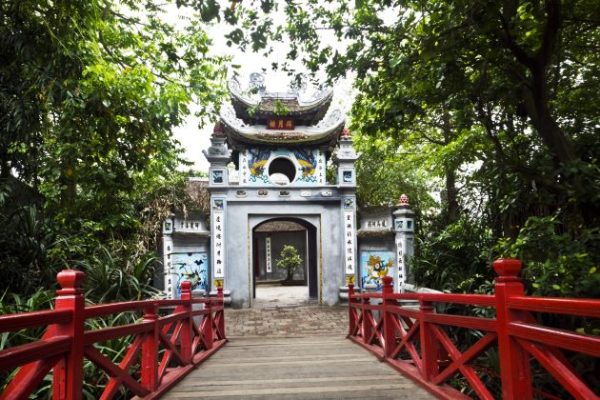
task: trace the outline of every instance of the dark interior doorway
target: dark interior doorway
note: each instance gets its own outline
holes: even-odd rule
[[[317,230],[315,226],[301,219],[292,217],[272,218],[254,227],[252,240],[253,248],[252,268],[253,274],[253,299],[257,298],[257,285],[279,285],[281,280],[285,278],[285,271],[277,269],[276,263],[283,244],[290,244],[297,248],[303,261],[302,267],[294,276],[293,284],[307,287],[307,299],[318,299],[317,239]],[[269,269],[267,263],[271,264]],[[270,260],[267,259],[270,253]]]

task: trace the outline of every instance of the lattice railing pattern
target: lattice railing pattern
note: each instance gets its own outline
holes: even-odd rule
[[[85,274],[75,270],[66,270],[59,273],[57,278],[61,288],[57,293],[54,310],[0,316],[0,332],[13,332],[28,328],[47,326],[42,338],[33,342],[0,351],[0,372],[16,370],[0,395],[0,399],[26,399],[37,389],[47,374],[52,373],[52,399],[82,399],[84,360],[88,360],[106,373],[109,378],[99,399],[113,399],[124,386],[129,393],[144,399],[157,398],[181,379],[195,367],[219,349],[226,343],[222,289],[218,290],[217,298],[191,298],[191,282],[182,282],[181,300],[151,300],[104,304],[86,307],[81,285]],[[86,322],[111,315],[129,313],[142,313],[142,317],[135,323],[85,331]],[[98,344],[121,338],[131,338],[125,354],[117,364],[99,349]]]
[[[566,393],[577,399],[599,399],[599,388],[576,371],[568,356],[573,353],[595,358],[600,357],[600,337],[548,327],[538,322],[533,313],[548,313],[600,319],[600,300],[528,297],[524,295],[524,287],[518,276],[521,269],[520,260],[502,259],[493,264],[498,276],[494,295],[393,293],[392,278],[384,277],[382,293],[369,293],[355,294],[353,286],[349,286],[349,338],[374,353],[378,358],[419,383],[440,398],[468,398],[465,394],[449,386],[449,381],[458,377],[468,384],[476,397],[483,399],[495,399],[489,383],[495,380],[505,399],[553,398],[552,394],[535,388],[531,365],[534,360],[563,387]],[[450,305],[475,307],[488,310],[489,318],[436,312],[436,305]],[[480,357],[490,357],[490,351],[497,355],[500,373],[495,373],[478,361]],[[456,340],[465,337],[465,332],[471,336],[469,341]],[[408,300],[418,305],[407,305]]]

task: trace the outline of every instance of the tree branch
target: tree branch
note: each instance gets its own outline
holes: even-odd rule
[[[544,68],[548,65],[556,47],[559,32],[561,24],[561,9],[560,0],[545,0],[545,6],[547,17],[546,25],[543,33],[541,46],[538,53],[535,58],[538,68]]]
[[[502,30],[499,35],[502,42],[506,48],[510,50],[520,63],[526,66],[531,69],[535,68],[535,62],[534,58],[525,51],[515,40],[510,30],[508,19],[513,17],[506,17],[500,13],[499,17],[502,25]]]

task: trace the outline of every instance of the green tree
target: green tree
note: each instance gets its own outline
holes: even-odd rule
[[[280,253],[280,257],[276,261],[276,266],[281,269],[285,270],[287,275],[285,281],[290,281],[293,279],[293,275],[302,263],[302,259],[297,250],[293,245],[284,245]]]
[[[153,249],[152,234],[146,231],[149,219],[165,217],[165,200],[182,188],[183,179],[177,171],[181,151],[171,132],[190,112],[190,104],[198,105],[200,118],[206,122],[225,93],[223,86],[226,71],[224,59],[210,55],[210,43],[202,21],[208,21],[210,14],[196,2],[117,2],[110,0],[81,1],[4,1],[0,5],[0,157],[0,221],[6,222],[0,234],[0,273],[12,279],[2,279],[1,289],[19,276],[23,283],[21,288],[43,286],[47,280],[32,279],[29,285],[28,277],[53,275],[39,271],[77,265],[77,261],[92,260],[98,245],[105,245],[121,254],[124,245],[130,257],[142,257]],[[190,15],[188,22],[176,25],[167,18],[167,13],[176,13],[179,7]],[[159,210],[150,207],[161,204]]]

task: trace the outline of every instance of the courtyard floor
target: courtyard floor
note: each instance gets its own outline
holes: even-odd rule
[[[226,331],[228,337],[255,336],[286,337],[302,337],[320,335],[345,337],[347,329],[347,306],[319,306],[308,301],[308,286],[283,286],[278,285],[261,285],[257,286],[256,298],[251,309],[242,309],[238,310],[226,308]]]
[[[266,308],[285,307],[305,305],[309,303],[307,286],[283,286],[279,284],[269,284],[267,285],[257,285],[256,293],[256,297],[253,301],[252,308]]]

